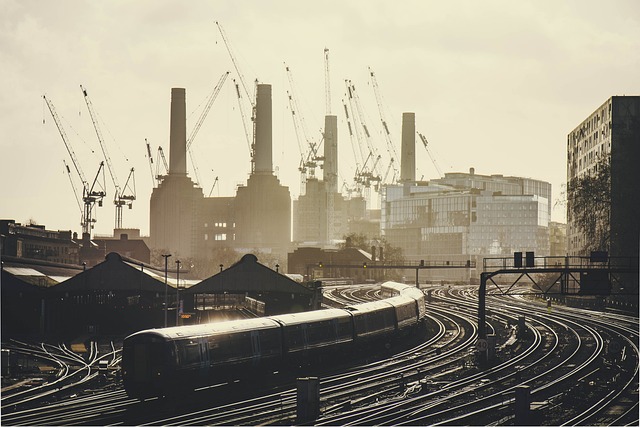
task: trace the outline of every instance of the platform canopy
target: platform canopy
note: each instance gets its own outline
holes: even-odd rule
[[[44,288],[51,287],[56,285],[82,272],[83,270],[82,266],[55,263],[42,260],[20,258],[2,255],[2,262],[3,279],[10,279]]]
[[[204,280],[198,284],[193,286],[186,291],[188,293],[200,294],[241,293],[284,293],[311,296],[314,292],[312,290],[291,279],[285,275],[279,273],[259,263],[256,256],[252,254],[242,256],[241,260],[217,274]]]
[[[125,259],[117,253],[113,252],[107,255],[104,261],[69,279],[52,288],[51,291],[56,292],[77,292],[102,291],[127,292],[164,292],[165,286],[164,282],[154,275],[150,275],[147,267],[141,263],[135,264],[131,259]]]

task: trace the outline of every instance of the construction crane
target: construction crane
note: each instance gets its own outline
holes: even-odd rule
[[[197,166],[191,148],[193,142],[209,112],[221,89],[225,81],[229,74],[227,70],[221,77],[211,93],[207,98],[205,106],[191,132],[186,142],[186,146],[191,162],[197,185],[201,182]]]
[[[168,163],[164,154],[164,151],[160,145],[157,150],[156,165],[156,173],[155,177],[159,185],[163,177],[169,172],[169,168]],[[164,168],[164,175],[160,172],[161,164]]]
[[[354,122],[354,128],[362,155],[362,138],[366,141],[368,152],[367,156],[364,161],[361,168],[357,173],[356,180],[364,186],[365,198],[370,202],[370,188],[372,183],[377,183],[381,180],[378,166],[381,156],[377,154],[376,150],[371,140],[371,136],[364,120],[364,114],[355,87],[350,80],[345,80],[347,88],[348,97],[352,112],[356,111],[357,114],[353,114],[354,118],[358,118],[360,126],[357,126]],[[368,165],[370,159],[372,163],[371,169]],[[359,131],[361,126],[364,136]],[[374,188],[378,191],[378,185],[376,184]]]
[[[209,193],[208,197],[211,197],[211,195],[218,182],[218,176],[216,176],[213,184]]]
[[[360,144],[354,140],[354,136],[353,127],[351,123],[351,117],[346,103],[344,99],[342,101],[344,109],[346,121],[348,126],[349,136],[356,166],[356,171],[354,175],[354,186],[349,194],[349,196],[353,192],[361,193],[361,188],[359,176],[361,168],[361,160],[364,160],[364,156],[362,152],[362,149]],[[342,187],[346,186],[346,181],[345,183]]]
[[[254,85],[254,93],[250,95],[246,81],[241,71],[226,34],[221,24],[217,20],[216,23],[226,48],[228,52],[241,84],[247,100],[249,101],[251,108],[251,121],[253,125],[252,134],[251,132],[252,137],[249,139],[249,132],[245,117],[244,108],[241,102],[241,97],[239,87],[236,83],[236,88],[238,100],[247,139],[250,143],[251,169],[252,174],[255,170],[255,130],[256,122],[255,118],[256,114],[256,93],[258,80],[255,78]]]
[[[116,209],[115,218],[115,229],[122,229],[122,209],[125,204],[131,209],[133,202],[136,198],[134,172],[134,168],[130,168],[130,172],[124,187],[120,187],[113,169],[112,163],[107,151],[92,103],[85,88],[81,84],[80,86],[95,129],[111,178],[115,188],[114,203]],[[133,177],[132,185],[128,184]],[[128,189],[131,193],[125,193]]]
[[[397,157],[397,153],[395,149],[387,123],[383,109],[382,96],[374,73],[369,66],[370,76],[375,96],[377,102],[380,119],[383,127],[384,132],[383,132],[387,145],[387,151],[390,157],[389,167],[393,167],[394,171],[393,175],[394,179],[393,183],[399,174],[394,162]],[[386,184],[386,177],[388,174],[388,169],[382,182]]]
[[[73,190],[74,196],[76,200],[79,210],[82,216],[83,211],[75,184],[72,178],[72,175],[71,170],[64,159],[63,158],[63,163],[71,185]]]
[[[287,92],[292,118],[294,125],[294,129],[296,136],[296,140],[298,144],[300,152],[300,159],[299,170],[301,174],[300,187],[300,195],[304,195],[306,191],[307,173],[307,166],[305,160],[303,144],[302,145],[301,139],[298,121],[297,120],[296,111],[293,99],[290,93]]]
[[[212,92],[207,99],[205,106],[191,132],[188,138],[186,144],[188,150],[191,146],[203,123],[207,116],[214,102],[218,96],[225,81],[230,73],[231,72],[227,71],[223,73]]]
[[[439,177],[443,177],[444,176],[436,161],[428,147],[428,142],[426,138],[422,133],[418,132],[416,132],[423,143],[424,146],[433,164],[436,169],[439,176]]]
[[[252,145],[252,138],[249,132],[249,126],[248,128],[246,117],[242,103],[242,99],[240,91],[239,86],[235,79],[233,81],[236,91],[239,109],[241,116],[243,127],[250,155],[253,160],[254,153]],[[253,166],[252,169],[253,171]]]
[[[81,222],[82,231],[83,235],[90,234],[96,220],[93,215],[96,203],[102,207],[102,200],[106,195],[104,178],[104,162],[101,162],[95,177],[90,185],[86,179],[79,162],[63,127],[60,119],[52,102],[43,95],[43,98],[53,118],[59,133],[68,152],[74,167],[82,183],[83,189],[83,194],[82,198],[84,206]],[[77,194],[74,187],[74,195],[77,201]],[[102,171],[102,181],[98,180]],[[70,172],[70,168],[65,164],[68,172]]]
[[[390,182],[395,182],[397,177],[396,172],[397,172],[397,168],[395,168],[394,163],[394,159],[392,158],[388,166],[384,176],[381,181],[384,185],[384,183],[388,183],[387,179],[391,169],[393,168],[394,172],[392,179]]]
[[[325,107],[326,115],[331,115],[331,102],[330,79],[329,56],[329,49],[324,47],[324,54],[325,76]]]
[[[149,160],[150,171],[152,179],[152,185],[155,189],[156,185],[156,178],[153,171],[153,159],[151,151],[151,147],[146,138],[145,137],[145,141],[147,152],[147,156]]]
[[[313,178],[315,177],[316,167],[319,166],[318,162],[324,160],[324,157],[318,155],[318,151],[322,143],[322,138],[318,144],[312,140],[308,135],[304,117],[300,109],[295,85],[290,67],[285,64],[285,68],[287,75],[290,89],[287,93],[295,131],[301,155],[301,159],[299,169],[301,173],[301,185],[300,194],[305,194],[305,186],[307,178],[307,174]]]

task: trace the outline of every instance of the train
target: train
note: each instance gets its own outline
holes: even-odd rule
[[[388,344],[394,338],[410,332],[424,322],[426,311],[424,293],[413,286],[394,282],[386,282],[381,285],[381,294],[385,299],[337,308],[195,325],[143,330],[130,335],[123,342],[121,368],[123,384],[128,396],[142,400],[154,397],[180,396],[199,388],[246,378],[260,379],[272,373],[322,362],[336,356],[342,357],[355,350]]]

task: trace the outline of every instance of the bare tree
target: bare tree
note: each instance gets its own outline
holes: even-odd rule
[[[340,249],[344,249],[348,247],[354,247],[370,253],[372,246],[381,247],[383,248],[383,257],[385,261],[400,263],[405,262],[404,258],[402,248],[393,246],[384,238],[378,237],[371,239],[367,235],[360,233],[350,233],[342,237],[346,241],[338,246]]]
[[[567,185],[567,199],[569,215],[573,217],[574,223],[583,231],[585,238],[585,245],[583,250],[586,254],[594,250],[609,251],[610,245],[611,184],[611,173],[610,160],[608,156],[603,156],[596,164],[592,173],[570,180]]]

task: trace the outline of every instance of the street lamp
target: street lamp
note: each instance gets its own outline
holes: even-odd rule
[[[168,258],[172,256],[171,254],[163,254],[161,255],[164,259],[165,269],[165,299],[164,306],[165,304],[164,317],[164,325],[165,329],[167,327],[168,305],[168,294],[167,273],[167,264]]]
[[[177,273],[176,286],[176,326],[178,326],[179,318],[179,307],[180,303],[179,294],[179,273],[181,261],[180,260],[176,260],[176,269]]]

